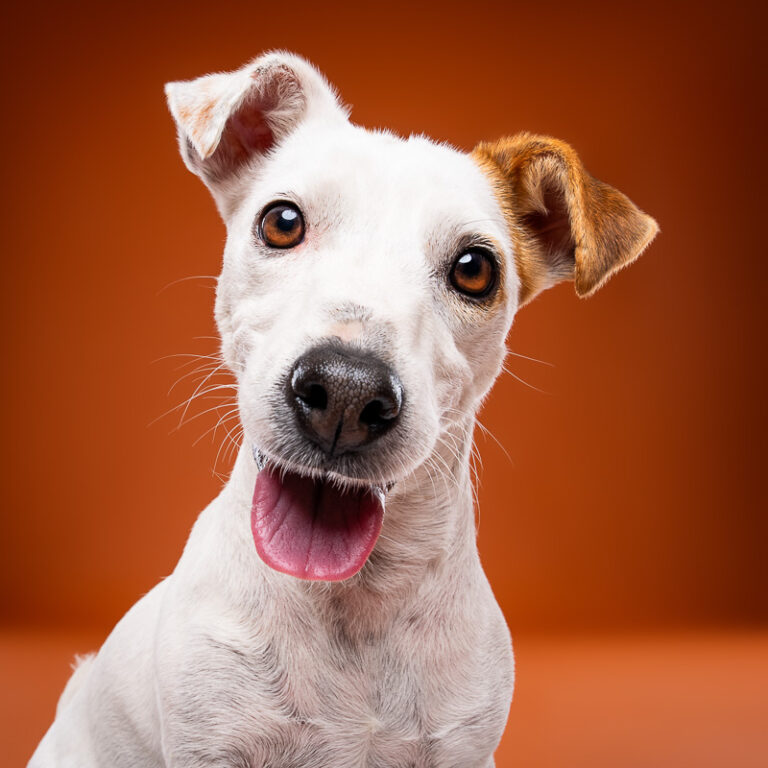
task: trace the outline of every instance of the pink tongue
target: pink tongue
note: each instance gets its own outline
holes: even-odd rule
[[[282,475],[269,465],[257,475],[251,514],[251,527],[257,551],[264,562],[274,569],[302,579],[335,581],[349,578],[362,568],[374,546],[381,530],[384,510],[382,501],[369,490],[341,491],[328,482],[317,481],[288,472]]]

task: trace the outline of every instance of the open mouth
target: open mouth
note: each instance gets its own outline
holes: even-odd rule
[[[381,487],[369,485],[342,486],[330,477],[318,478],[307,476],[269,461],[256,449],[253,454],[260,471],[256,480],[251,513],[251,528],[257,552],[264,562],[275,570],[306,580],[340,581],[351,577],[363,567],[375,545],[381,531],[384,513],[384,491]]]

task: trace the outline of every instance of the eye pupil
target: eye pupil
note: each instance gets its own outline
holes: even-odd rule
[[[468,277],[474,277],[480,273],[482,266],[481,256],[475,253],[468,253],[459,258],[458,263],[463,274]]]
[[[453,286],[458,292],[473,298],[481,298],[489,294],[495,284],[495,265],[491,256],[483,250],[472,250],[463,253],[456,259],[451,270],[450,279]]]
[[[290,209],[285,209],[281,211],[276,225],[284,232],[290,232],[295,227],[299,220],[299,216],[298,211]]]
[[[274,248],[290,248],[299,244],[304,239],[305,225],[301,211],[293,203],[277,202],[267,207],[260,218],[256,235],[267,245]]]

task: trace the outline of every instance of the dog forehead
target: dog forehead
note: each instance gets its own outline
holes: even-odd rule
[[[483,232],[504,242],[506,238],[506,224],[490,182],[470,156],[444,144],[438,144],[423,136],[413,136],[403,139],[388,132],[367,130],[350,124],[332,127],[309,123],[298,130],[275,152],[261,175],[257,186],[262,194],[283,194],[297,197],[301,202],[321,208],[333,207],[336,215],[354,214],[366,222],[397,217],[404,226],[410,221],[418,228],[455,227]]]

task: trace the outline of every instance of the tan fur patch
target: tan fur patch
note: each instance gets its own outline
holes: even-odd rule
[[[577,294],[582,297],[590,296],[613,274],[636,259],[659,231],[656,222],[637,208],[626,196],[589,175],[574,150],[566,143],[552,138],[522,133],[515,136],[479,144],[472,152],[473,158],[490,179],[508,221],[515,250],[515,260],[521,283],[519,301],[522,306],[545,288],[564,279],[574,279]]]
[[[205,103],[201,108],[193,110],[190,107],[184,106],[179,109],[179,119],[185,126],[189,136],[196,142],[202,142],[207,127],[213,115],[216,105],[212,100]]]

